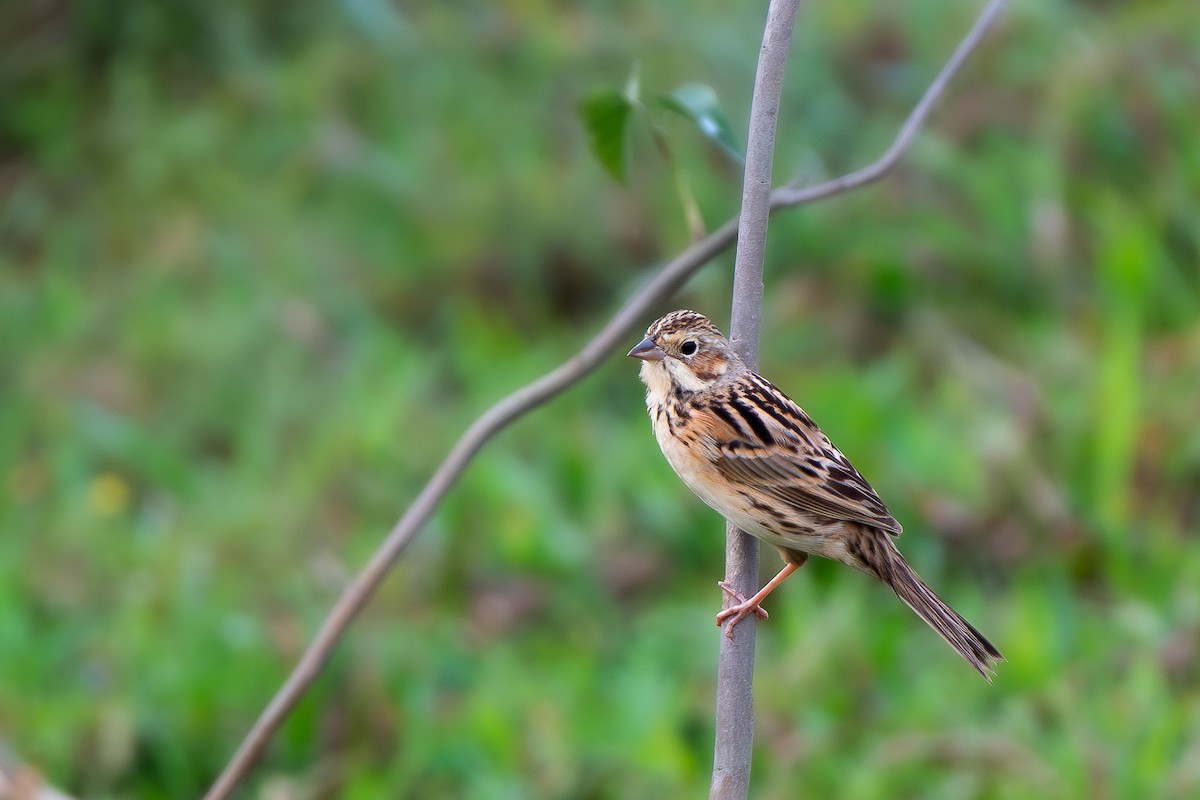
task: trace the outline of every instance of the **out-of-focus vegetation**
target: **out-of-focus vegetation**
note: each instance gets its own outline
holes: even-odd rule
[[[689,80],[712,84],[742,130],[764,8],[709,0],[569,4],[48,0],[0,5],[0,738],[63,787],[90,798],[194,798],[229,756],[333,600],[465,426],[487,404],[568,356],[687,234],[669,171],[643,140],[627,187],[616,186],[589,152],[577,105],[597,85],[620,86],[639,60],[643,86],[666,92]],[[900,543],[929,581],[1006,652],[995,686],[985,684],[884,589],[836,565],[812,564],[774,596],[759,638],[755,798],[1182,798],[1200,795],[1200,4],[1191,0],[1137,3],[1019,2],[972,60],[899,172],[879,185],[772,221],[762,369],[806,407],[879,490],[908,530]],[[485,451],[399,566],[255,774],[250,797],[699,797],[708,785],[722,525],[672,475],[651,438],[634,365],[618,354],[599,374],[515,425]],[[776,175],[817,180],[873,160],[979,10],[975,2],[857,0],[806,6],[787,83]],[[678,120],[675,154],[711,226],[737,211],[737,167]],[[666,307],[693,306],[727,321],[728,257]]]

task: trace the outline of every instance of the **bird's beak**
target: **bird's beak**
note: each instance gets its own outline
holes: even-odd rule
[[[627,356],[648,361],[662,361],[666,354],[649,338],[645,338],[629,351]]]

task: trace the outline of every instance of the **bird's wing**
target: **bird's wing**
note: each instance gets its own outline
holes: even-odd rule
[[[708,454],[718,471],[734,482],[756,488],[797,511],[837,520],[858,522],[898,536],[903,529],[871,486],[798,405],[760,376],[750,373],[728,387],[728,393],[703,407],[704,422],[697,426],[707,428]]]

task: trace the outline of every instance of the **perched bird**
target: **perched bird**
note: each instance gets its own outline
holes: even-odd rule
[[[640,377],[647,388],[646,403],[656,437],[664,456],[686,485],[702,500],[736,526],[779,549],[787,565],[756,594],[748,599],[724,582],[719,585],[738,602],[717,615],[718,627],[728,619],[727,635],[732,639],[734,626],[751,613],[767,618],[759,604],[812,554],[839,561],[882,581],[988,680],[1001,654],[989,641],[923,583],[892,543],[902,530],[871,486],[795,402],[772,384],[748,368],[710,319],[692,310],[678,310],[658,319],[628,355],[641,360]]]

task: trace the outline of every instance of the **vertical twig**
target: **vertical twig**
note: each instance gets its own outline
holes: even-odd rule
[[[751,107],[743,191],[736,252],[730,337],[733,347],[751,368],[757,368],[763,283],[762,276],[771,199],[771,181],[775,135],[783,78],[799,0],[771,0],[757,70]],[[739,623],[736,638],[720,637],[716,707],[716,731],[710,800],[744,800],[748,794],[753,735],[753,677],[756,625],[753,614]],[[758,590],[758,541],[730,524],[727,528],[726,559],[726,580],[748,597]]]

